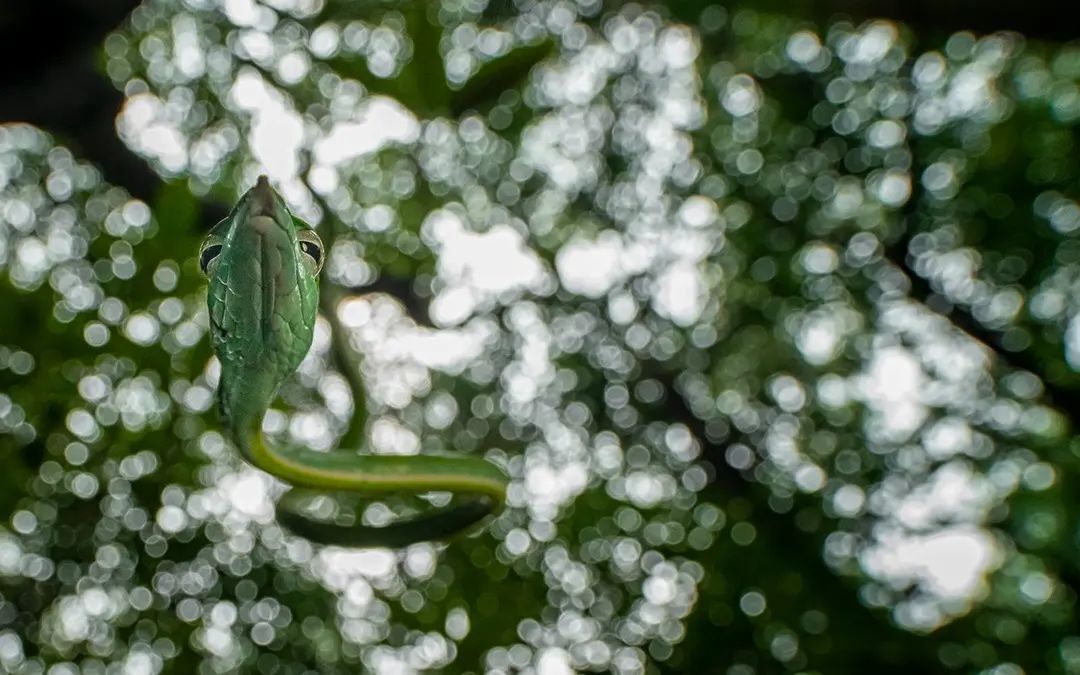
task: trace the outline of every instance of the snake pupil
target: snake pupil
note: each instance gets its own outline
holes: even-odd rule
[[[317,266],[321,263],[321,258],[322,254],[321,247],[315,243],[310,241],[300,241],[299,245],[302,251],[306,254],[311,257]]]
[[[216,244],[205,247],[200,256],[200,267],[204,274],[206,274],[210,263],[219,255],[222,249],[221,245]]]

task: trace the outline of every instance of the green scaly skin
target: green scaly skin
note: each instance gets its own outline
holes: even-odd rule
[[[294,217],[263,175],[256,185],[243,196],[228,217],[213,228],[200,249],[200,262],[209,279],[208,301],[213,349],[220,361],[219,408],[228,434],[247,462],[295,486],[308,489],[353,491],[369,495],[442,491],[456,494],[450,505],[381,527],[345,526],[314,520],[297,512],[279,508],[278,520],[290,530],[315,542],[348,546],[403,546],[420,541],[444,539],[503,508],[507,479],[497,467],[478,457],[447,455],[397,456],[363,456],[341,450],[327,453],[300,447],[280,447],[266,443],[261,430],[262,419],[282,383],[298,366],[311,346],[318,304],[318,275],[323,252],[317,236],[307,224]]]

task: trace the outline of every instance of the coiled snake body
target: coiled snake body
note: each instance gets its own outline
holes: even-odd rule
[[[325,254],[319,237],[306,223],[294,217],[263,175],[226,218],[214,227],[202,244],[199,255],[200,266],[209,279],[208,304],[213,349],[221,365],[218,400],[225,429],[244,458],[253,465],[297,487],[327,491],[338,490],[374,494],[446,491],[455,495],[449,505],[424,512],[413,518],[379,527],[362,525],[345,526],[312,519],[297,511],[279,507],[278,520],[289,529],[316,542],[352,546],[402,546],[419,541],[446,538],[503,507],[507,480],[499,469],[482,458],[456,455],[366,456],[344,451],[318,452],[307,448],[269,444],[261,432],[262,419],[283,381],[295,371],[311,346],[319,296],[318,277]]]

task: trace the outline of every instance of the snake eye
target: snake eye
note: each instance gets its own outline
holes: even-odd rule
[[[215,262],[222,250],[222,245],[218,244],[212,244],[204,247],[201,252],[199,262],[200,268],[204,275],[210,276],[212,270],[212,266],[216,266]]]
[[[316,275],[321,271],[324,260],[322,242],[316,233],[312,230],[300,230],[298,233],[299,247],[311,269],[311,272]]]

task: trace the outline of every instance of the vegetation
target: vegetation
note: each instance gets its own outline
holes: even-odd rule
[[[0,673],[724,673],[1080,673],[1078,497],[1067,488],[1080,478],[1080,154],[1080,47],[987,28],[985,15],[938,30],[885,18],[818,16],[744,6],[547,1],[147,0],[137,7],[109,0],[94,20],[63,19],[53,33],[64,62],[6,79],[0,133],[0,531]],[[213,401],[219,372],[206,339],[205,285],[195,254],[204,234],[263,172],[330,250],[314,347],[266,420],[266,432],[317,448],[386,453],[468,451],[501,465],[512,479],[507,510],[465,539],[398,550],[319,548],[277,526],[273,506],[287,487],[244,464],[222,436]],[[381,522],[410,503],[322,499],[324,513]],[[48,89],[53,70],[71,80]]]

